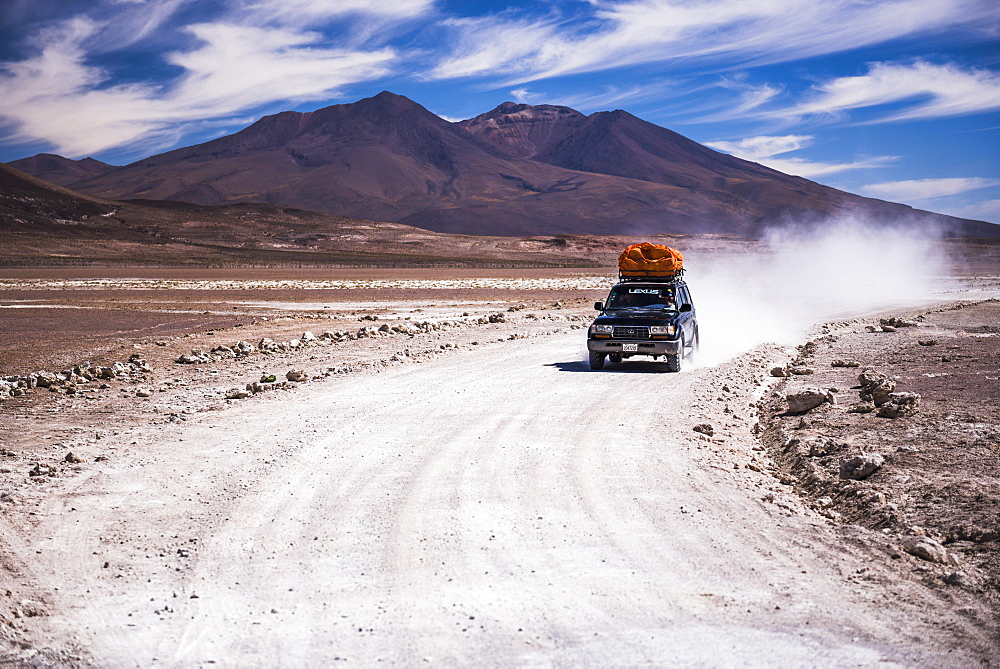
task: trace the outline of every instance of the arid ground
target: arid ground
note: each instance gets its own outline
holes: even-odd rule
[[[592,373],[585,362],[585,329],[614,275],[601,269],[496,270],[302,270],[10,269],[0,271],[0,376],[15,380],[41,370],[48,386],[11,390],[0,405],[0,664],[15,666],[347,666],[434,664],[438,666],[856,666],[995,666],[1000,653],[1000,408],[1000,273],[987,253],[919,299],[875,301],[806,312],[787,337],[750,337],[755,324],[716,296],[742,297],[742,285],[690,281],[705,333],[700,357],[678,374],[665,373],[660,362],[631,361]],[[922,397],[917,414],[895,418],[847,411],[859,401],[858,374],[869,367]],[[785,395],[809,385],[835,399],[801,415],[788,415]],[[873,452],[882,456],[881,468],[860,481],[838,477],[842,461]],[[941,551],[921,558],[911,547],[922,542]],[[914,325],[881,328],[889,317]],[[786,366],[811,373],[774,376]]]

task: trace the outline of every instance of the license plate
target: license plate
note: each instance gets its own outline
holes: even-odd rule
[[[638,344],[634,343],[623,343],[622,348],[623,352],[638,352]]]

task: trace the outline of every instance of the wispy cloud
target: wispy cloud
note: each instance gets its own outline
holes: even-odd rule
[[[941,65],[918,61],[913,63],[873,63],[865,75],[838,78],[816,86],[812,98],[789,108],[768,113],[789,117],[801,117],[815,115],[839,115],[847,111],[905,102],[906,108],[889,112],[876,119],[881,122],[932,118],[1000,110],[1000,74],[986,70],[964,69],[952,64]]]
[[[990,199],[949,209],[947,212],[960,217],[986,221],[996,223],[1000,223],[1000,199]]]
[[[897,159],[892,156],[880,156],[839,163],[809,161],[798,157],[776,157],[807,147],[812,144],[813,137],[805,135],[786,135],[784,136],[760,136],[745,138],[736,142],[727,141],[705,142],[707,146],[744,159],[753,161],[787,174],[805,177],[817,177],[852,170],[882,167]]]
[[[180,74],[162,82],[114,83],[109,72],[92,64],[92,51],[109,24],[80,16],[47,27],[34,39],[35,54],[20,61],[0,64],[0,121],[8,132],[7,139],[14,142],[45,141],[67,156],[78,157],[129,144],[141,149],[162,144],[164,137],[177,138],[184,124],[220,121],[226,117],[280,101],[299,101],[329,98],[351,83],[385,76],[399,59],[393,48],[353,49],[331,46],[322,33],[286,26],[255,26],[229,21],[199,23],[182,29],[189,47],[166,54],[166,62],[180,68]],[[349,5],[354,12],[365,11],[366,3],[357,0]],[[301,3],[318,12],[323,2]],[[411,8],[428,4],[412,1]],[[255,7],[262,11],[264,2]]]
[[[866,186],[861,189],[863,193],[876,197],[898,201],[916,201],[958,195],[971,191],[991,187],[1000,186],[1000,179],[994,178],[970,177],[909,180],[879,183]]]
[[[520,87],[509,91],[516,102],[527,104],[550,104],[567,106],[586,112],[602,110],[616,107],[627,102],[635,103],[659,97],[670,84],[666,81],[639,85],[620,86],[614,85],[603,86],[595,90],[589,88],[586,92],[552,95],[531,90],[526,87]]]
[[[775,63],[840,52],[899,38],[941,32],[961,26],[975,25],[1000,18],[1000,7],[987,0],[892,0],[874,3],[861,0],[795,0],[759,2],[740,0],[627,0],[620,2],[593,0],[588,4],[592,15],[570,21],[551,16],[542,18],[505,14],[449,21],[446,25],[458,36],[454,47],[428,75],[438,79],[490,74],[514,83],[574,73],[591,72],[644,63],[666,62],[674,59],[725,61],[729,67],[751,64]]]

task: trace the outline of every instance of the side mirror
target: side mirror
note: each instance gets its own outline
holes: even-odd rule
[[[604,311],[604,303],[601,301],[597,301],[594,305],[594,309],[598,311]]]
[[[687,304],[684,304],[680,307],[679,312],[684,313],[691,312],[693,308],[691,304],[689,303],[685,303]]]

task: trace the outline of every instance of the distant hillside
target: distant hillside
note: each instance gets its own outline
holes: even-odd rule
[[[445,234],[394,223],[359,220],[259,203],[206,206],[174,201],[108,201],[76,193],[0,164],[0,266],[65,265],[126,265],[264,266],[281,265],[409,267],[590,267],[611,265],[631,238],[574,236],[496,237]],[[685,248],[726,252],[744,248],[744,239],[708,235],[695,238],[651,237],[655,241]]]
[[[1000,236],[1000,226],[939,215],[839,191],[718,152],[620,110],[586,115],[565,107],[504,104],[473,119],[451,124],[404,97],[384,92],[373,97],[308,113],[286,112],[264,118],[238,133],[166,153],[71,183],[74,188],[105,198],[175,200],[210,205],[244,201],[268,203],[363,219],[391,221],[437,231],[478,235],[627,234],[727,233],[753,238],[767,227],[817,222],[848,213],[879,221],[929,222],[963,236]]]
[[[50,228],[86,220],[91,217],[109,214],[117,207],[112,203],[65,189],[20,171],[8,165],[0,163],[0,226],[11,229],[27,226]]]
[[[95,177],[115,169],[116,167],[91,158],[87,158],[80,160],[72,160],[58,155],[42,153],[31,157],[10,162],[8,165],[28,174],[35,176],[51,183],[63,186],[70,186],[83,180]]]

